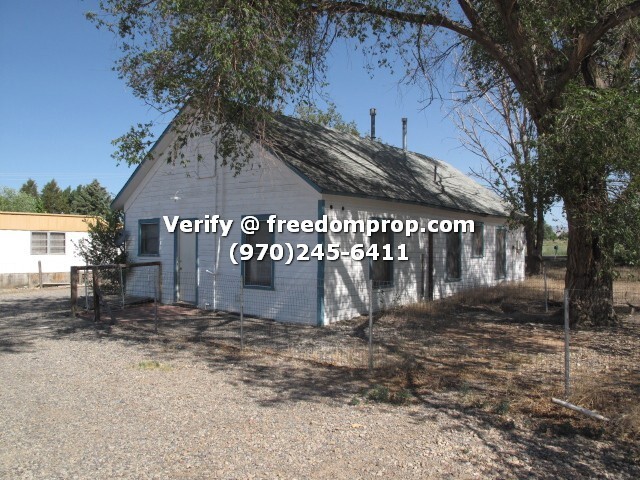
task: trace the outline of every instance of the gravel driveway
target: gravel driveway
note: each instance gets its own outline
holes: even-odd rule
[[[68,293],[67,289],[0,293],[0,478],[163,478],[347,478],[516,478],[640,477],[640,470],[611,443],[576,437],[553,437],[529,431],[524,427],[504,428],[480,415],[448,409],[446,396],[434,396],[431,403],[407,406],[352,402],[353,397],[370,383],[348,371],[264,356],[243,356],[205,344],[179,345],[152,338],[133,338],[120,328],[99,329],[91,322],[67,317]]]

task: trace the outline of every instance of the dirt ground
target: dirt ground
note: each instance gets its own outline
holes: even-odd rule
[[[298,327],[247,319],[244,348],[241,352],[237,317],[173,308],[162,313],[157,334],[148,313],[111,326],[68,316],[68,292],[64,289],[0,293],[0,442],[0,478],[371,478],[377,476],[392,478],[640,478],[637,399],[640,392],[640,318],[625,315],[623,325],[612,330],[574,332],[572,337],[573,401],[612,418],[606,425],[551,404],[550,396],[563,396],[563,339],[556,306],[547,314],[540,313],[538,302],[513,310],[513,297],[488,296],[483,302],[440,303],[437,307],[396,309],[376,318],[374,329],[375,371],[368,372],[367,319],[356,319],[328,328]]]

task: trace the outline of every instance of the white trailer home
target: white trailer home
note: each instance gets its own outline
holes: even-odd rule
[[[521,230],[507,229],[507,208],[494,194],[449,165],[435,159],[284,116],[268,127],[269,148],[254,146],[254,154],[239,174],[215,161],[216,138],[203,135],[184,148],[186,166],[166,162],[166,153],[175,138],[170,126],[152,148],[150,158],[140,165],[113,201],[112,208],[124,210],[129,261],[160,260],[163,266],[162,302],[184,302],[206,308],[234,310],[242,283],[245,313],[285,322],[308,323],[322,326],[366,312],[369,300],[369,278],[385,299],[403,304],[444,297],[464,289],[524,279],[524,238]],[[370,236],[361,233],[269,231],[267,219],[273,215],[282,220],[387,220],[416,221],[420,228],[416,233],[376,233]],[[209,221],[214,214],[233,222],[227,235],[201,225],[199,234],[168,228],[163,217]],[[232,259],[233,244],[284,244],[285,258],[239,261],[238,246]],[[472,220],[475,233],[428,233],[428,224],[434,220]],[[366,251],[372,245],[391,245],[393,260],[355,258],[348,254],[357,243]],[[259,230],[252,235],[243,235],[239,224],[245,216],[256,216]],[[334,260],[311,255],[334,247],[343,253]],[[292,245],[293,261],[287,265],[287,243]]]
[[[69,283],[70,266],[84,264],[83,260],[76,255],[75,243],[88,236],[89,221],[93,218],[77,215],[22,213],[23,212],[0,212],[0,283],[0,288],[19,287],[35,285],[39,282],[39,265],[42,272],[42,279],[44,284]]]

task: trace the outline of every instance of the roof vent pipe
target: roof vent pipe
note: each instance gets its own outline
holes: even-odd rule
[[[375,132],[375,123],[376,109],[374,108],[370,108],[371,126],[371,131],[370,136],[373,141],[376,137]]]
[[[407,151],[407,118],[405,117],[406,118],[402,118],[402,147],[404,151]]]

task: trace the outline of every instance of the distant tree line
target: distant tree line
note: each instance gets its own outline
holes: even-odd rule
[[[19,190],[5,187],[0,190],[0,211],[65,214],[75,214],[106,217],[110,210],[111,196],[103,186],[95,179],[86,185],[78,185],[74,190],[70,186],[62,190],[54,178],[44,185],[40,191],[34,179],[28,179]]]

